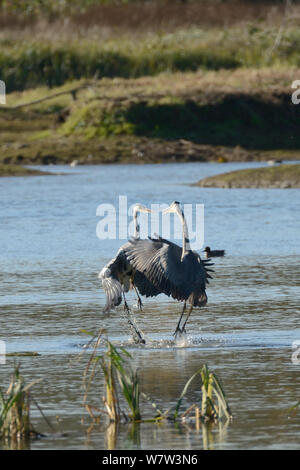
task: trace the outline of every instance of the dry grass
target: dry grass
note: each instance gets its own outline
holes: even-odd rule
[[[87,9],[87,11],[70,17],[70,27],[75,26],[82,29],[88,30],[92,28],[104,28],[112,33],[116,30],[125,32],[144,33],[146,31],[174,31],[174,29],[192,27],[190,26],[205,27],[229,27],[237,24],[256,21],[263,21],[274,24],[280,22],[284,6],[278,4],[275,6],[263,1],[255,4],[252,2],[242,2],[232,1],[222,2],[192,1],[187,3],[177,2],[154,2],[123,5],[94,5]]]
[[[19,8],[12,8],[9,2],[2,2],[6,4],[0,15],[0,26],[2,30],[20,30],[28,29],[35,34],[39,33],[58,31],[73,35],[78,33],[93,34],[97,33],[107,37],[115,36],[116,32],[129,33],[134,35],[152,31],[173,31],[179,28],[187,28],[194,26],[207,28],[216,27],[230,27],[234,25],[252,22],[264,22],[269,25],[276,25],[280,24],[285,9],[284,2],[268,1],[261,1],[257,2],[240,0],[215,1],[193,0],[185,2],[175,1],[163,1],[159,0],[150,2],[138,1],[124,3],[115,1],[105,3],[95,0],[88,6],[82,1],[48,2],[47,8],[41,8],[36,1],[36,8],[32,9],[33,1],[27,3],[31,7],[26,15],[26,1],[19,4]],[[300,7],[294,0],[290,13],[296,20],[299,15]]]

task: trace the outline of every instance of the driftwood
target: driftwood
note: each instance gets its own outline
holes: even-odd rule
[[[80,86],[64,91],[59,92],[46,96],[42,98],[38,99],[25,103],[13,106],[1,106],[0,109],[9,110],[16,110],[25,107],[34,105],[66,94],[71,94],[74,101],[77,97],[77,92],[83,89],[88,88],[92,86],[92,83],[88,82]]]

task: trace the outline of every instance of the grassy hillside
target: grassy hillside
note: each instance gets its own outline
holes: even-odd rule
[[[300,107],[291,103],[291,83],[300,77],[300,27],[300,2],[228,0],[207,2],[203,0],[180,1],[106,0],[14,1],[0,0],[0,79],[6,82],[7,107],[0,106],[0,162],[8,164],[30,164],[69,163],[75,159],[80,163],[190,161],[221,161],[263,159],[274,158],[298,158],[300,145],[299,123]],[[60,92],[88,82],[90,86],[76,93],[64,95]],[[52,94],[61,93],[52,99],[24,107],[18,105],[37,100]]]
[[[218,160],[223,161],[280,158],[299,158],[300,138],[298,127],[300,116],[300,106],[292,105],[290,97],[290,84],[294,77],[300,74],[300,69],[267,69],[247,70],[167,74],[130,80],[120,79],[104,79],[91,82],[88,87],[76,93],[75,101],[70,94],[64,94],[36,104],[15,109],[0,107],[0,126],[2,138],[0,146],[0,161],[7,163],[47,164],[52,163],[69,163],[75,159],[82,163],[125,162],[193,161]],[[82,81],[68,84],[50,91],[46,87],[9,94],[6,103],[11,107],[40,99],[46,96],[70,90],[86,82]]]
[[[59,86],[68,81],[83,78],[119,77],[130,78],[156,75],[164,71],[168,72],[206,70],[236,69],[241,67],[256,68],[268,66],[299,67],[300,27],[290,28],[286,33],[284,42],[272,53],[272,48],[279,28],[267,28],[250,25],[246,27],[236,27],[229,30],[211,29],[207,31],[195,28],[166,34],[150,34],[138,39],[124,36],[104,41],[85,38],[79,39],[58,39],[52,40],[36,36],[34,39],[21,36],[16,38],[0,37],[0,77],[5,81],[8,92],[44,85],[51,87]]]
[[[270,66],[299,67],[300,30],[299,26],[300,4],[295,4],[286,12],[285,6],[279,2],[205,1],[183,2],[109,2],[86,2],[82,1],[45,2],[38,0],[34,2],[2,2],[2,17],[0,12],[0,78],[6,82],[8,92],[45,85],[51,87],[59,86],[70,80],[98,77],[114,77],[133,78],[156,75],[162,72],[233,69],[242,67],[255,68]]]

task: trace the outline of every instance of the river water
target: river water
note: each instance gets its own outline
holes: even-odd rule
[[[36,408],[32,405],[32,419],[36,429],[46,436],[27,444],[31,449],[212,449],[294,449],[300,447],[300,409],[289,410],[299,401],[300,341],[299,312],[300,297],[299,268],[300,255],[299,226],[300,199],[298,189],[219,189],[201,188],[189,185],[203,177],[236,169],[265,166],[265,163],[185,163],[181,164],[82,166],[72,168],[65,166],[49,167],[57,175],[13,178],[0,178],[0,240],[1,258],[0,275],[1,341],[5,343],[7,353],[36,352],[38,356],[16,357],[8,354],[5,364],[0,364],[1,389],[5,390],[15,364],[19,363],[26,382],[42,378],[42,382],[35,385],[32,393],[52,425],[52,430]],[[113,204],[118,214],[119,196],[126,196],[128,207],[138,201],[148,206],[154,203],[170,204],[174,199],[186,204],[204,204],[204,244],[217,249],[226,249],[226,257],[215,259],[214,276],[207,289],[208,303],[204,309],[194,309],[187,327],[187,335],[183,342],[174,342],[173,334],[182,305],[164,296],[144,300],[144,311],[135,310],[135,296],[130,292],[127,299],[133,310],[133,315],[146,340],[146,345],[135,345],[121,307],[107,315],[102,314],[105,299],[97,274],[114,255],[124,240],[100,240],[96,233],[100,217],[96,213],[99,204]],[[142,389],[163,411],[175,405],[186,382],[205,363],[220,378],[233,414],[233,423],[199,427],[192,421],[178,426],[166,421],[160,424],[144,422],[135,426],[122,423],[117,429],[108,425],[104,417],[92,429],[90,417],[83,406],[83,375],[91,350],[83,347],[90,339],[81,330],[95,331],[104,328],[109,341],[128,350],[132,356],[132,365],[138,368]],[[103,380],[99,374],[94,385],[88,402],[102,409]],[[183,411],[200,399],[201,384],[195,379],[182,405]],[[142,401],[141,406],[144,418],[153,417],[154,413],[150,403]]]

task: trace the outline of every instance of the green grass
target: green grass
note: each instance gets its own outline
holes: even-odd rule
[[[0,437],[4,439],[22,439],[37,436],[37,433],[33,428],[30,417],[30,412],[31,398],[29,392],[35,382],[25,385],[24,380],[19,371],[19,367],[15,367],[14,373],[12,375],[10,384],[5,394],[0,388]]]
[[[217,49],[208,51],[206,45],[195,45],[189,48],[188,44],[183,45],[182,50],[177,50],[174,45],[166,46],[162,43],[154,41],[152,47],[147,39],[138,44],[130,41],[113,41],[106,45],[97,42],[87,41],[76,42],[72,41],[67,45],[43,43],[39,41],[31,43],[25,45],[17,41],[13,47],[6,46],[1,48],[0,57],[0,78],[5,81],[8,92],[44,85],[50,87],[59,86],[68,81],[82,78],[103,77],[114,77],[133,78],[148,75],[156,75],[164,71],[192,71],[201,68],[207,70],[232,69],[236,68],[242,64],[232,55],[231,51]]]
[[[145,97],[141,100],[137,100],[134,96],[121,102],[92,100],[83,106],[74,106],[70,115],[61,129],[62,134],[67,135],[76,134],[87,138],[134,135],[167,140],[184,139],[200,144],[226,146],[240,146],[247,149],[265,150],[282,148],[291,149],[300,148],[300,136],[297,131],[300,118],[300,107],[290,105],[290,93],[283,93],[279,97],[270,93],[266,95],[262,94],[257,96],[233,91],[225,95],[217,90],[210,94],[158,98],[154,96]]]
[[[70,80],[95,77],[115,77],[132,78],[157,75],[162,72],[193,71],[200,69],[207,70],[236,69],[242,67],[259,67],[279,65],[287,67],[299,67],[300,29],[291,26],[285,31],[284,39],[270,56],[269,52],[272,48],[278,31],[278,27],[242,25],[226,29],[200,29],[193,27],[187,30],[181,30],[170,33],[148,33],[138,39],[125,35],[107,40],[86,38],[75,40],[71,37],[62,40],[38,37],[34,40],[25,36],[0,36],[0,77],[5,81],[8,92],[45,85],[51,87],[59,86]]]

